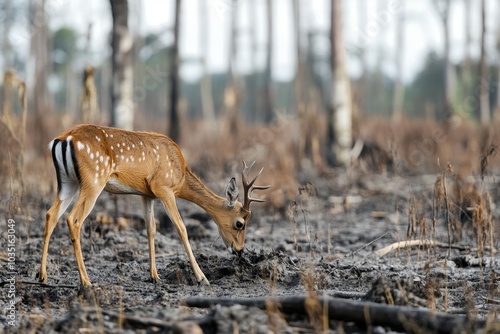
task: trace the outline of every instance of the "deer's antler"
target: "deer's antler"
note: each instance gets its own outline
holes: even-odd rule
[[[248,181],[249,175],[251,169],[255,163],[254,160],[248,167],[245,161],[243,161],[244,167],[242,173],[242,182],[244,190],[244,201],[243,208],[250,212],[250,202],[266,202],[262,199],[252,198],[251,194],[253,190],[263,190],[267,189],[271,187],[271,185],[261,186],[254,185],[254,183],[258,177],[262,172],[264,168],[262,168],[254,178],[250,182]]]

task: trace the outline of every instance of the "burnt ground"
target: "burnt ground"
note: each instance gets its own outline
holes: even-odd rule
[[[154,320],[177,325],[172,328],[180,332],[196,332],[197,328],[189,325],[210,319],[220,333],[314,332],[318,330],[317,322],[300,315],[283,315],[275,310],[264,311],[238,306],[200,309],[183,306],[182,301],[188,297],[222,297],[245,298],[314,294],[434,309],[440,311],[480,318],[496,317],[500,294],[497,283],[499,255],[492,257],[487,249],[482,257],[477,250],[419,247],[394,251],[381,258],[373,252],[394,242],[407,239],[407,232],[414,238],[426,238],[448,243],[448,231],[445,212],[438,213],[434,231],[432,213],[436,175],[398,177],[383,175],[345,175],[337,171],[324,176],[302,175],[296,199],[279,209],[255,205],[252,220],[247,232],[246,251],[241,259],[228,253],[218,235],[216,226],[204,212],[194,204],[179,200],[179,208],[187,226],[192,246],[200,266],[211,283],[210,287],[197,284],[179,238],[164,217],[161,205],[156,204],[155,210],[159,223],[156,241],[157,266],[161,281],[157,284],[150,283],[146,233],[141,216],[141,200],[134,196],[122,196],[117,199],[107,194],[101,195],[86,224],[82,239],[84,259],[93,288],[80,289],[78,273],[64,215],[53,233],[49,250],[48,286],[33,284],[40,262],[45,214],[53,199],[28,196],[19,203],[20,209],[15,215],[17,244],[16,261],[17,278],[16,291],[17,328],[8,327],[5,308],[0,316],[0,332],[110,332],[155,332]],[[463,225],[458,233],[454,228],[455,244],[473,248],[477,246],[471,222],[462,216]],[[493,203],[498,203],[500,196],[499,180],[495,177],[488,177],[482,182],[478,179],[472,180],[480,190],[489,194]],[[330,332],[365,332],[366,328],[331,320]],[[3,281],[7,273],[5,253],[7,236],[4,231],[0,240],[2,258],[0,272]],[[120,223],[106,224],[97,221],[105,221],[116,212],[116,202],[120,218]],[[500,208],[490,205],[493,223],[500,218]],[[0,291],[1,303],[9,303],[9,298],[5,284]],[[220,194],[224,186],[222,182],[208,185]],[[377,327],[370,329],[377,333],[390,332],[387,328]],[[494,233],[494,246],[498,249],[498,235]],[[450,205],[459,206],[450,194]]]

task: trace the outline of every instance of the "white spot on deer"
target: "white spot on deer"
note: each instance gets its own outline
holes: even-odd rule
[[[100,156],[99,160],[101,161],[99,162],[103,162],[104,159],[103,156]]]
[[[101,171],[101,175],[100,173],[101,177],[104,175],[105,170],[103,168]]]
[[[101,140],[97,135],[95,136],[96,140],[100,142]]]
[[[134,161],[134,157],[132,156],[131,155],[130,159],[133,163]]]
[[[156,150],[160,149],[159,148],[158,144],[157,146],[156,144]]]
[[[130,150],[130,146],[127,146],[127,150]]]
[[[141,141],[140,140],[140,145],[143,146],[143,142]]]
[[[109,137],[110,136],[106,133],[105,135],[107,139]]]
[[[94,159],[94,153],[90,153],[90,158],[91,160]]]
[[[156,160],[159,161],[160,157],[159,153],[156,157]]]
[[[114,148],[115,147],[111,146],[111,150],[114,150]]]
[[[81,150],[85,148],[85,145],[79,141],[78,140],[77,145],[78,150]]]
[[[97,177],[94,182],[97,186],[98,182]]]
[[[124,162],[128,163],[129,162],[129,158],[126,158],[126,161]]]
[[[115,155],[115,159],[118,159],[119,156],[117,155]]]
[[[108,164],[108,160],[107,159],[104,163],[104,164],[107,168]]]
[[[100,153],[98,150],[96,153],[96,157],[97,159],[100,155]]]
[[[135,148],[135,144],[132,144],[132,148]]]
[[[120,143],[117,143],[117,147],[120,147]]]
[[[88,144],[86,146],[87,149],[87,153],[90,154],[90,148]]]
[[[113,138],[113,134],[110,134],[110,137]]]
[[[124,158],[124,156],[122,154],[121,157],[122,161]]]
[[[145,156],[145,152],[143,150],[142,154],[143,158]]]
[[[125,142],[123,142],[122,145],[124,148],[126,146]]]
[[[96,165],[96,171],[99,171],[99,165]]]
[[[157,151],[157,150],[153,148],[153,151],[156,155]]]
[[[123,149],[120,149],[120,152],[123,153]]]
[[[171,176],[173,176],[173,170],[171,168],[170,171]]]

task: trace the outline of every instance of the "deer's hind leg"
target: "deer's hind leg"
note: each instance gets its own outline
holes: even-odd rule
[[[80,241],[80,232],[83,225],[84,221],[94,206],[97,198],[101,192],[103,188],[87,187],[82,186],[78,197],[67,219],[67,222],[70,233],[71,240],[73,244],[81,282],[82,285],[86,286],[90,286],[91,284],[84,264]]]
[[[47,276],[46,267],[47,263],[49,242],[52,234],[59,219],[69,206],[78,190],[78,187],[70,184],[66,184],[64,188],[65,192],[60,192],[57,197],[52,206],[46,213],[46,221],[44,233],[44,240],[42,256],[40,268],[37,276],[40,282],[47,283]]]

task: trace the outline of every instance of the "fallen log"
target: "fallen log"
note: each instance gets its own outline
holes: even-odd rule
[[[455,316],[438,312],[432,312],[427,309],[393,306],[368,302],[355,301],[336,298],[315,298],[300,296],[293,297],[248,299],[226,298],[188,298],[183,301],[184,305],[191,307],[208,308],[216,305],[229,306],[237,304],[249,307],[257,307],[265,310],[271,303],[275,304],[282,313],[308,315],[308,309],[313,305],[321,309],[318,314],[327,314],[330,320],[353,322],[360,326],[379,326],[388,327],[395,331],[445,333],[471,333],[486,326],[486,321],[478,319],[468,319],[462,316]]]

